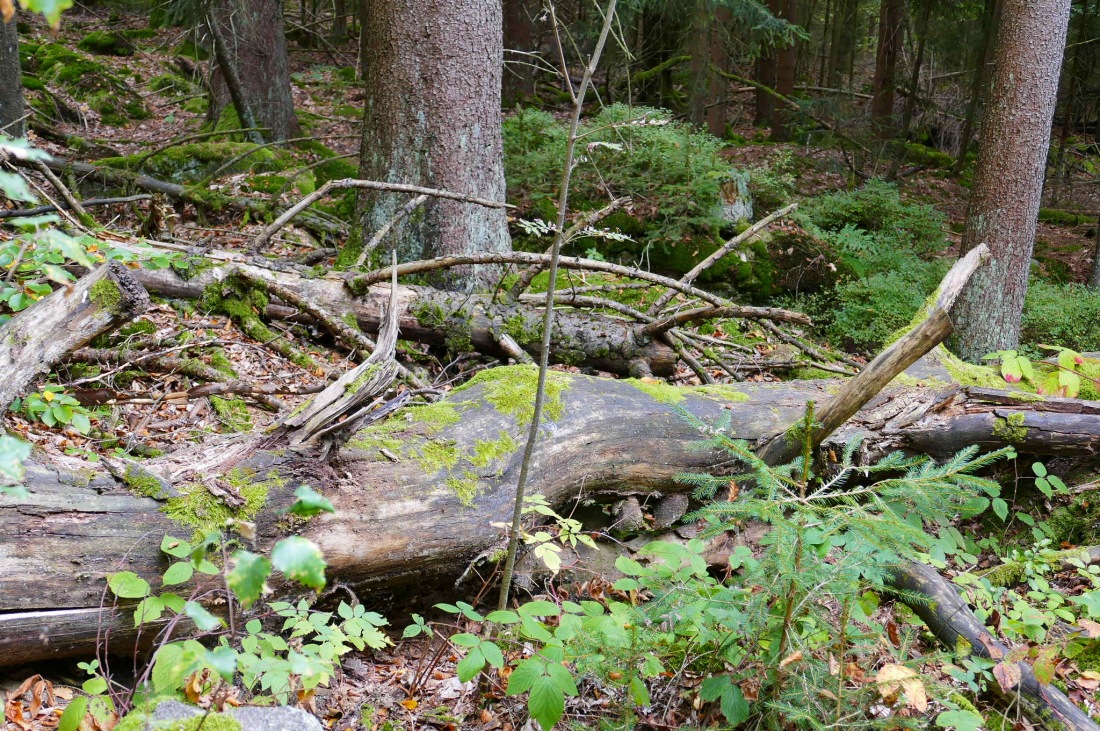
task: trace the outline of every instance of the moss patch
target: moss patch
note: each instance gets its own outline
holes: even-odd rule
[[[89,295],[91,299],[96,305],[105,310],[114,314],[119,314],[121,307],[121,291],[116,283],[108,279],[104,278],[93,284],[89,291]]]
[[[195,537],[223,527],[226,521],[231,518],[247,521],[252,521],[266,503],[270,489],[285,486],[285,482],[273,469],[262,479],[257,479],[256,471],[249,468],[236,467],[223,477],[245,501],[241,508],[234,510],[217,498],[201,484],[192,484],[184,487],[182,496],[169,499],[162,510],[166,515],[179,524],[193,529]]]
[[[240,398],[229,399],[217,396],[209,396],[210,403],[219,422],[228,430],[234,432],[243,432],[252,430],[252,422],[246,403]]]
[[[992,434],[1001,438],[1010,443],[1016,443],[1021,442],[1027,437],[1027,429],[1024,425],[1026,417],[1025,413],[1013,413],[1004,418],[995,417]]]
[[[138,153],[128,156],[102,159],[98,163],[112,167],[130,170],[138,170],[157,178],[178,183],[196,183],[205,179],[230,162],[230,166],[218,174],[225,175],[246,172],[277,172],[295,165],[293,156],[283,150],[275,148],[261,148],[255,144],[243,142],[211,142],[207,141],[180,145],[169,148],[145,160],[147,153]]]
[[[518,425],[523,426],[530,424],[534,414],[534,405],[538,374],[537,366],[527,364],[494,368],[479,373],[467,383],[451,391],[457,393],[481,385],[484,398],[503,414],[515,417]],[[572,376],[558,371],[548,371],[545,390],[544,415],[552,421],[560,418],[564,409],[562,395],[572,381]]]
[[[737,390],[731,386],[723,384],[712,384],[691,387],[684,390],[691,393],[715,400],[729,402],[747,402],[751,398],[746,394]]]
[[[662,381],[654,380],[646,380],[631,378],[624,381],[625,382],[650,396],[655,400],[661,403],[672,405],[680,403],[684,398],[683,389],[668,384]]]
[[[494,440],[476,440],[474,450],[468,459],[475,467],[484,468],[497,461],[502,460],[514,453],[519,446],[515,439],[507,432],[502,430],[498,439]]]
[[[167,497],[165,486],[155,475],[135,465],[127,465],[122,481],[136,494],[153,499],[162,500]]]
[[[36,71],[42,81],[58,86],[78,101],[83,102],[100,114],[101,120],[106,124],[114,126],[124,126],[132,120],[146,119],[150,116],[141,99],[130,86],[121,80],[106,66],[62,45],[50,43],[38,47],[33,57],[30,70]]]

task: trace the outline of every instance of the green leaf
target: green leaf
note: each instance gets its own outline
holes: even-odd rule
[[[164,586],[179,584],[190,580],[193,575],[194,570],[190,562],[176,562],[164,573],[162,581]]]
[[[171,556],[178,558],[188,558],[193,549],[190,543],[182,539],[167,535],[165,535],[161,544],[161,551]]]
[[[134,626],[137,627],[143,624],[157,620],[162,616],[165,606],[163,601],[160,597],[154,596],[149,596],[142,600],[135,609],[134,614]]]
[[[91,423],[89,417],[83,413],[74,413],[72,419],[71,424],[79,433],[87,435],[91,429]]]
[[[564,692],[548,674],[536,680],[528,695],[528,707],[530,715],[537,721],[543,729],[551,729],[561,718],[564,712]]]
[[[88,704],[88,698],[84,696],[77,696],[67,705],[59,720],[57,731],[76,731],[86,715]]]
[[[183,611],[185,604],[184,599],[175,593],[166,592],[161,594],[159,597],[166,608],[176,613],[179,613]]]
[[[1100,617],[1100,590],[1092,590],[1081,595],[1069,597],[1069,601],[1080,605],[1084,607],[1090,616],[1095,618]]]
[[[0,440],[0,476],[11,482],[20,482],[24,477],[24,462],[31,454],[31,445],[19,439],[9,436],[2,436]]]
[[[272,564],[289,579],[318,590],[323,588],[326,584],[324,573],[326,565],[321,551],[313,542],[298,536],[292,536],[278,542],[272,551]]]
[[[506,691],[506,695],[511,696],[518,695],[531,689],[537,679],[543,675],[545,662],[538,658],[529,658],[519,664],[509,677]]]
[[[477,676],[486,663],[486,660],[480,648],[474,648],[457,664],[456,668],[457,676],[461,682],[468,682]]]
[[[1006,521],[1009,511],[1009,507],[1006,501],[1000,498],[997,498],[991,501],[993,511],[1002,521]]]
[[[213,669],[228,683],[232,683],[236,672],[237,664],[237,652],[230,647],[226,646],[221,646],[211,651],[206,652],[206,664]]]
[[[502,624],[514,624],[520,621],[519,615],[515,612],[508,610],[498,610],[491,612],[485,617],[486,621]]]
[[[639,677],[635,675],[630,679],[630,696],[635,705],[644,707],[650,705],[651,700],[649,692],[643,680]]]
[[[705,701],[720,700],[720,707],[730,725],[735,726],[747,719],[750,711],[750,707],[739,686],[735,684],[730,676],[725,675],[707,677],[700,688],[700,697]]]
[[[484,641],[480,647],[482,653],[487,661],[492,667],[501,668],[504,666],[504,659],[502,651],[494,642],[488,641]]]
[[[20,4],[27,10],[34,12],[39,12],[43,14],[52,28],[56,29],[58,27],[61,13],[73,5],[73,0],[20,0]]]
[[[226,578],[228,585],[244,608],[250,608],[260,596],[265,582],[271,572],[271,562],[262,556],[247,551],[241,550],[234,553],[232,558],[234,567],[229,573]]]
[[[460,646],[469,648],[476,647],[482,642],[481,638],[470,633],[457,633],[450,638],[452,642]]]
[[[545,600],[536,600],[522,605],[517,610],[520,615],[528,617],[557,617],[560,613],[560,608],[555,603]]]
[[[942,728],[951,729],[957,729],[957,731],[978,731],[982,728],[983,720],[979,714],[965,710],[958,710],[954,711],[949,711],[939,714],[936,718],[936,725]]]
[[[300,485],[295,491],[296,501],[288,508],[288,512],[299,517],[310,518],[322,512],[336,513],[335,508],[329,500],[306,485]]]
[[[1053,497],[1053,490],[1049,481],[1043,478],[1036,478],[1036,486],[1046,497],[1051,498]]]
[[[201,631],[208,632],[212,631],[222,626],[222,623],[220,619],[208,611],[199,603],[192,601],[187,601],[184,606],[184,614],[190,618]]]
[[[121,598],[142,598],[148,595],[150,591],[149,583],[132,572],[126,571],[108,575],[108,586],[115,595]]]
[[[615,564],[616,569],[629,576],[637,576],[643,574],[645,570],[643,566],[638,562],[625,556],[621,556],[616,559]]]
[[[82,690],[90,695],[98,695],[106,692],[108,685],[106,680],[100,676],[95,676],[85,681],[82,685]]]
[[[1035,462],[1032,466],[1032,470],[1037,477],[1046,477],[1048,473],[1046,468],[1044,464],[1040,462]]]

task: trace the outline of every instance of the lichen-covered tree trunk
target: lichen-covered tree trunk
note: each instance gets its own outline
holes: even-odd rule
[[[501,4],[499,0],[368,0],[365,17],[364,72],[366,92],[360,168],[362,178],[440,188],[503,202],[505,195],[500,109],[503,53]],[[396,226],[385,245],[396,249],[402,261],[449,254],[503,252],[512,250],[505,212],[468,203],[434,199]],[[406,202],[406,197],[388,192],[365,191],[360,198],[362,238],[379,229]],[[485,266],[439,274],[439,283],[450,288],[468,290],[493,282],[499,274],[497,267]]]
[[[14,137],[21,137],[24,133],[24,107],[20,63],[18,51],[18,35],[14,16],[10,21],[5,23],[0,20],[0,131]]]
[[[1015,348],[1019,341],[1021,317],[1035,237],[1056,95],[1070,12],[1070,0],[1005,0],[995,56],[995,68],[982,126],[982,141],[963,243],[964,252],[986,242],[994,255],[990,265],[975,275],[954,310],[956,332],[949,345],[965,360],[977,361],[990,352]]]
[[[285,38],[282,0],[217,0],[210,17],[217,23],[216,38],[224,42],[227,56],[241,82],[242,99],[232,99],[233,103],[246,105],[257,124],[269,129],[262,135],[269,140],[283,140],[299,136],[301,131],[294,110],[289,71],[289,60]],[[211,102],[208,117],[216,123],[231,98],[224,74],[216,74],[212,82]],[[244,121],[246,114],[238,107],[238,116]]]

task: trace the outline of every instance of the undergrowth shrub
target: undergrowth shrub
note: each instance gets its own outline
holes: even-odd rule
[[[630,196],[633,201],[631,213],[620,211],[607,218],[602,225],[635,236],[636,242],[607,251],[607,243],[582,238],[575,246],[582,252],[595,245],[606,255],[650,255],[658,268],[686,269],[708,252],[700,250],[698,244],[714,244],[715,238],[731,224],[720,216],[723,186],[736,185],[745,178],[719,155],[725,143],[686,124],[674,121],[667,111],[614,104],[581,125],[577,164],[572,175],[570,196],[574,209],[583,210],[602,207],[613,197]],[[505,164],[509,199],[520,205],[529,216],[553,221],[568,131],[566,122],[540,110],[522,109],[503,122]]]
[[[943,215],[930,206],[903,201],[894,185],[873,179],[859,190],[828,193],[806,203],[797,215],[803,227],[833,252],[841,278],[835,289],[796,300],[797,305],[806,309],[815,319],[819,332],[838,345],[866,351],[879,349],[891,334],[911,321],[928,295],[932,293],[949,267],[949,261],[929,258],[944,248]]]
[[[1041,280],[1032,280],[1027,293],[1023,315],[1021,341],[1025,343],[1057,345],[1079,351],[1100,351],[1100,291],[1088,288],[1079,284],[1059,284]]]

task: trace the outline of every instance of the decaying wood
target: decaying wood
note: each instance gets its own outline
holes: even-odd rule
[[[931,567],[916,563],[910,563],[900,569],[892,582],[897,588],[921,594],[929,598],[929,603],[912,602],[911,608],[928,626],[945,647],[955,649],[964,641],[975,655],[999,662],[1005,661],[1010,656],[1011,650],[995,638],[975,616],[957,590],[946,581]],[[1098,725],[1059,689],[1038,680],[1030,664],[1025,659],[1017,662],[1006,661],[1018,669],[1020,679],[1014,687],[1001,689],[1010,696],[1024,701],[1025,709],[1030,707],[1029,717],[1036,717],[1072,731],[1096,731]]]
[[[971,276],[990,256],[988,248],[983,244],[974,249],[956,263],[941,282],[937,298],[925,319],[881,353],[857,375],[845,383],[835,397],[816,413],[815,419],[820,425],[813,430],[812,442],[815,446],[835,431],[899,374],[942,342],[953,332],[954,325],[950,317],[951,308]],[[801,449],[796,440],[788,440],[785,434],[777,434],[759,453],[762,459],[771,464],[783,464],[794,458]]]
[[[463,348],[502,358],[510,357],[497,338],[498,333],[514,333],[513,337],[527,353],[537,355],[540,313],[528,307],[495,302],[488,296],[447,293],[427,287],[397,286],[397,312],[402,338],[437,346],[460,342]],[[277,271],[251,264],[244,258],[218,252],[221,263],[198,272],[186,280],[170,269],[134,270],[134,274],[151,293],[167,298],[198,299],[208,285],[221,281],[236,272],[286,288],[330,312],[353,314],[361,330],[376,333],[382,324],[385,303],[389,300],[390,286],[371,286],[361,298],[352,294],[341,279],[332,276],[308,279],[292,272]],[[555,322],[551,361],[578,364],[619,375],[629,375],[640,363],[654,375],[667,376],[673,372],[678,355],[664,343],[637,340],[629,323],[589,313],[561,312]],[[274,317],[298,316],[299,310],[272,304],[267,314]]]
[[[331,566],[330,576],[367,596],[378,587],[454,580],[473,558],[497,545],[502,533],[491,525],[509,517],[525,424],[494,406],[489,377],[445,398],[461,419],[456,423],[419,421],[411,408],[392,417],[388,436],[401,440],[398,451],[370,439],[370,428],[349,441],[332,466],[310,455],[285,450],[248,455],[233,444],[217,451],[242,455],[238,474],[269,483],[267,504],[255,518],[264,546],[285,533],[282,514],[298,484],[306,482],[333,500],[338,514],[312,520],[301,533],[320,544]],[[728,454],[697,449],[701,436],[681,415],[679,407],[711,424],[728,415],[731,436],[754,441],[769,437],[797,419],[808,399],[824,405],[836,384],[829,381],[743,384],[714,391],[669,388],[662,401],[629,382],[561,374],[563,388],[535,454],[530,484],[561,511],[573,500],[618,500],[625,496],[687,491],[675,478],[678,473],[720,470]],[[93,609],[99,606],[105,573],[126,568],[152,580],[168,567],[158,550],[163,534],[188,536],[191,530],[174,523],[160,510],[165,504],[133,494],[110,477],[75,462],[77,468],[31,468],[29,501],[0,503],[0,664],[87,652],[94,643],[98,615],[87,613],[82,635],[71,614],[65,615],[67,637],[40,637],[59,609]],[[1062,399],[1023,402],[1000,392],[954,388],[945,399],[945,388],[890,387],[825,443],[842,442],[856,431],[867,432],[870,451],[908,448],[943,457],[972,442],[988,448],[1014,444],[1023,452],[1042,454],[1100,454],[1100,409],[1067,414]],[[514,451],[475,466],[470,459],[480,442],[493,442],[509,436],[517,446]],[[182,456],[176,465],[170,455],[145,465],[166,475],[203,468]],[[534,385],[533,368],[517,366],[491,372],[505,383]],[[422,456],[425,449],[454,449],[450,468]],[[468,507],[459,497],[459,487],[473,497]],[[1001,428],[1009,414],[1019,426]]]
[[[147,293],[123,265],[109,261],[68,287],[61,288],[17,315],[0,327],[0,371],[4,374],[0,388],[0,410],[5,410],[37,376],[47,372],[65,355],[99,335],[129,321],[146,310],[150,303]]]

